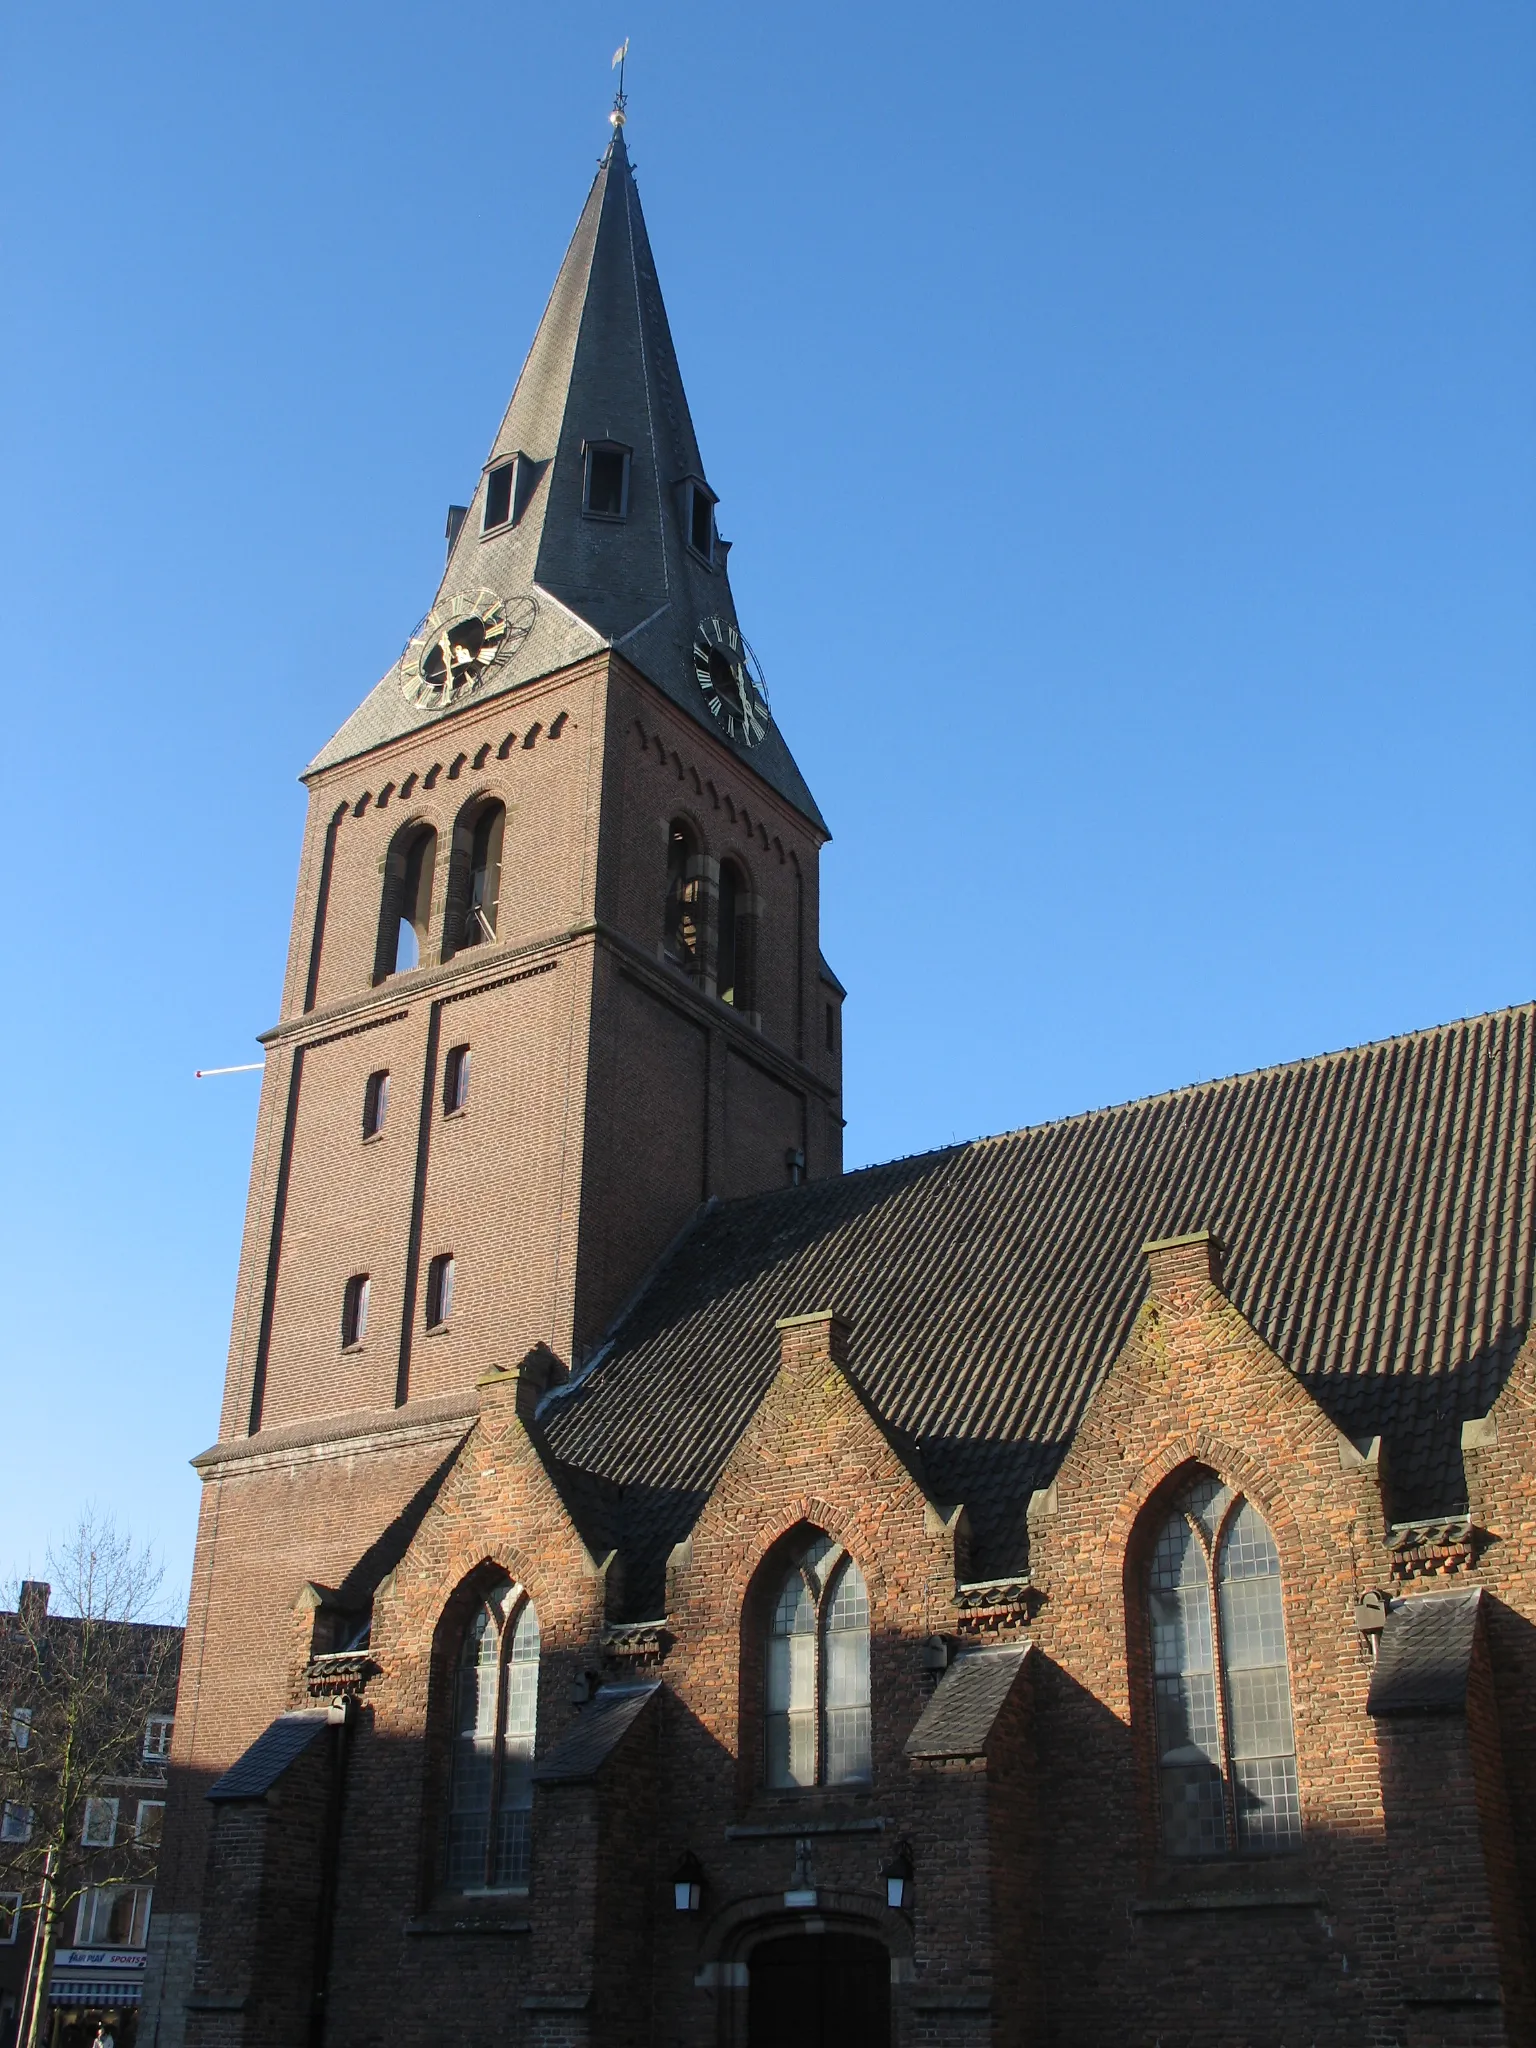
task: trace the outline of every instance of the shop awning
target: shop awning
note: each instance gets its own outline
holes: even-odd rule
[[[64,1979],[54,1978],[50,1985],[48,1999],[49,2004],[96,2008],[116,2008],[141,2003],[143,1988],[142,1979],[114,1979],[92,1978]]]

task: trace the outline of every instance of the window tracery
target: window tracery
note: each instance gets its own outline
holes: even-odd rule
[[[1163,1839],[1168,1854],[1185,1858],[1287,1850],[1300,1843],[1300,1810],[1278,1552],[1259,1511],[1211,1472],[1201,1472],[1186,1485],[1160,1528],[1152,1555],[1148,1598]]]
[[[825,1534],[818,1534],[801,1549],[786,1572],[769,1624],[765,1679],[765,1776],[770,1788],[867,1783],[871,1777],[869,1615],[866,1583],[856,1562]]]
[[[450,1891],[470,1893],[519,1888],[528,1884],[531,1864],[532,1767],[536,1742],[540,1633],[534,1605],[509,1581],[501,1578],[484,1592],[462,1638],[455,1685],[452,1761],[444,1879]]]

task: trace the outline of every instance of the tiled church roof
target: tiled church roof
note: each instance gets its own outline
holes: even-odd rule
[[[720,1206],[678,1247],[586,1379],[545,1404],[542,1417],[555,1456],[623,1485],[619,1527],[633,1612],[660,1602],[666,1550],[686,1532],[778,1365],[777,1317],[831,1307],[852,1320],[852,1372],[879,1412],[919,1441],[929,1489],[970,1509],[978,1572],[1016,1569],[1025,1561],[1027,1497],[1054,1472],[1097,1384],[1123,1344],[1146,1288],[1143,1241],[1210,1227],[1228,1249],[1224,1283],[1231,1298],[1348,1435],[1385,1438],[1395,1517],[1450,1511],[1465,1504],[1459,1423],[1488,1411],[1530,1324],[1536,1152],[1533,1142],[1533,1007],[1526,1006]]]

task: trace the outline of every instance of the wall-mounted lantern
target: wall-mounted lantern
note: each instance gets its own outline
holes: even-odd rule
[[[914,1873],[913,1859],[910,1844],[903,1840],[892,1858],[883,1866],[882,1873],[885,1882],[888,1907],[901,1911],[910,1905]]]
[[[701,1864],[692,1851],[687,1851],[673,1874],[674,1905],[677,1912],[698,1912],[701,1907],[705,1872]]]

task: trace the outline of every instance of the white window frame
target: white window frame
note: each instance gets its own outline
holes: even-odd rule
[[[168,1759],[170,1754],[174,1721],[174,1715],[152,1715],[146,1720],[142,1751],[144,1759],[158,1761]],[[163,1739],[157,1742],[156,1731],[163,1731]]]
[[[163,1830],[163,1820],[166,1804],[165,1800],[141,1800],[137,1803],[134,1822],[134,1838],[137,1843],[153,1847],[158,1846]],[[154,1834],[149,1833],[146,1823],[146,1816],[154,1814],[161,1818]]]
[[[85,1799],[80,1839],[82,1846],[90,1848],[112,1848],[116,1843],[120,1801],[115,1798],[92,1795]]]
[[[11,1749],[19,1751],[26,1750],[30,1745],[34,1714],[32,1707],[12,1707],[9,1713],[9,1728],[8,1745]]]
[[[23,1843],[31,1839],[33,1828],[33,1809],[22,1801],[6,1800],[0,1813],[0,1842]]]
[[[91,1888],[82,1895],[77,1921],[77,1938],[74,1946],[96,1948],[107,1946],[140,1949],[146,1947],[153,1888],[146,1885],[112,1885]],[[113,1901],[125,1893],[134,1895],[128,1938],[127,1942],[107,1943],[105,1927],[98,1929],[98,1922],[109,1921]]]
[[[18,1892],[0,1892],[0,1945],[13,1945],[18,1941],[24,1896]]]

